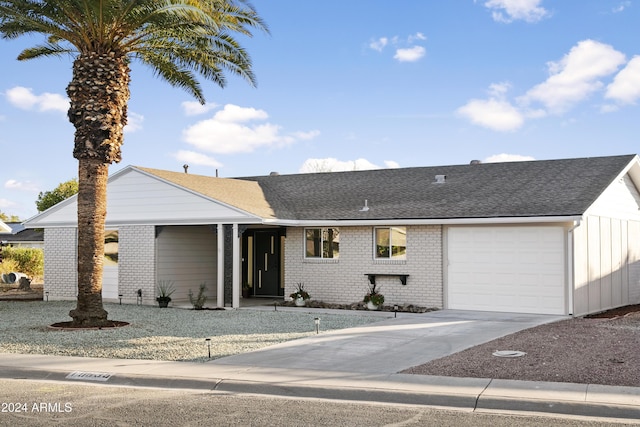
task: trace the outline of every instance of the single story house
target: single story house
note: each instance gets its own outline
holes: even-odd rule
[[[44,234],[42,230],[26,229],[22,223],[18,222],[6,222],[0,221],[0,241],[4,242],[8,245],[15,247],[44,249]]]
[[[640,161],[637,155],[618,156],[519,162],[422,167],[343,172],[220,178],[130,166],[113,173],[108,182],[107,251],[103,297],[107,300],[137,303],[140,291],[143,304],[155,304],[158,281],[173,281],[177,288],[173,301],[186,301],[189,290],[197,291],[200,283],[207,283],[209,297],[219,306],[240,307],[242,286],[249,286],[252,297],[286,298],[302,282],[313,299],[336,303],[361,302],[370,282],[379,285],[387,304],[409,304],[440,308],[568,315],[580,315],[640,302]],[[76,299],[76,200],[74,196],[26,221],[25,227],[45,229],[45,287],[50,299]]]

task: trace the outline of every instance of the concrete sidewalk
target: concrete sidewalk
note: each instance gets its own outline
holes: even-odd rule
[[[201,363],[11,354],[0,354],[0,378],[94,383],[116,386],[134,386],[190,389],[226,392],[422,405],[479,410],[529,411],[640,420],[640,388],[560,383],[550,383],[474,378],[460,378],[397,374],[402,370],[520,330],[559,319],[560,317],[444,310],[417,315],[398,314],[398,318],[386,318],[379,312],[382,321],[360,327],[334,331],[276,345],[257,351]]]

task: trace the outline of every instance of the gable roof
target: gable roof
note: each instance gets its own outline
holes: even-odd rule
[[[537,217],[580,216],[620,174],[630,168],[635,158],[636,169],[638,162],[636,155],[535,161],[424,167],[359,171],[251,177],[243,179],[259,183],[271,208],[279,219],[308,220],[452,219],[459,218]],[[436,183],[435,175],[446,175],[445,183]],[[370,210],[364,212],[360,210],[364,205],[366,199]]]
[[[303,224],[326,224],[337,221],[354,225],[370,221],[386,223],[394,222],[447,223],[477,221],[495,222],[498,218],[513,222],[578,220],[612,184],[628,173],[635,188],[640,189],[640,161],[636,155],[516,162],[421,167],[341,172],[259,176],[239,178],[220,178],[147,168],[129,166],[110,177],[110,185],[116,184],[131,171],[154,177],[158,181],[200,196],[212,203],[210,209],[206,203],[199,205],[200,217],[189,219],[190,211],[184,211],[179,224],[213,223],[217,221],[290,225]],[[75,215],[69,214],[48,223],[45,218],[67,212],[75,200],[75,196],[26,221],[26,227],[42,227],[74,224]],[[132,218],[152,223],[158,219],[143,212],[131,212],[131,200],[119,200],[120,214],[114,223],[131,223]],[[167,192],[158,186],[154,194],[146,192],[145,196],[154,200],[162,195],[162,206],[173,206]],[[227,205],[240,216],[228,217],[230,211],[218,211],[214,208]],[[442,183],[435,182],[438,175],[446,177]],[[128,185],[148,185],[131,181]],[[227,212],[225,218],[219,217],[220,212]],[[172,215],[181,214],[178,208]],[[366,202],[368,210],[362,209]]]
[[[273,210],[267,201],[261,187],[257,182],[239,179],[221,178],[190,174],[142,167],[134,167],[137,169],[178,185],[182,187],[258,216],[265,219],[274,219],[275,215]]]

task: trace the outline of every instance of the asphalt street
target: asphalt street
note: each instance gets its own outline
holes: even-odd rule
[[[361,426],[365,427],[388,426],[429,426],[456,427],[487,426],[498,427],[527,426],[593,427],[640,425],[631,421],[617,422],[611,419],[601,419],[528,414],[527,415],[463,410],[448,410],[406,405],[396,405],[315,399],[295,399],[177,389],[157,389],[77,384],[23,380],[0,380],[0,426],[63,426],[76,427],[107,426],[268,426],[290,427],[306,425],[313,426]]]

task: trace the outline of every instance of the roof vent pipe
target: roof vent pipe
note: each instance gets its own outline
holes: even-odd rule
[[[360,212],[365,212],[369,211],[368,202],[367,198],[366,200],[365,198],[364,205],[360,210]]]
[[[188,171],[189,165],[188,164],[184,164],[183,167],[184,168],[184,172],[185,174],[189,172]]]
[[[435,175],[435,183],[441,184],[446,182],[446,175]]]

